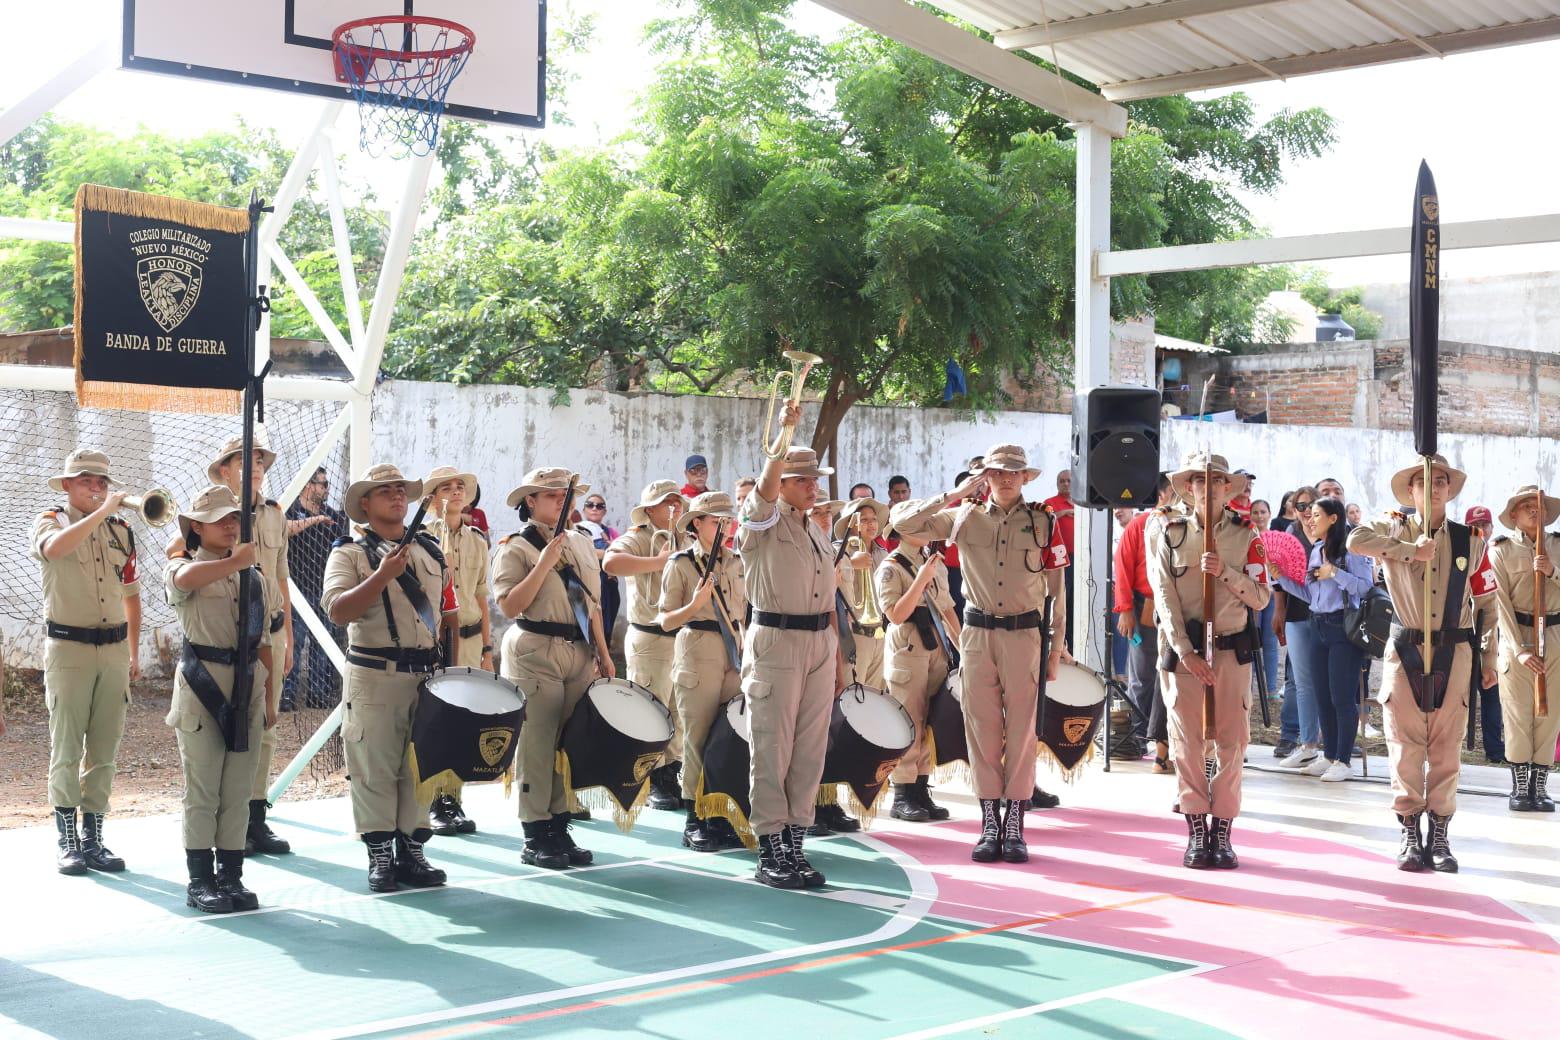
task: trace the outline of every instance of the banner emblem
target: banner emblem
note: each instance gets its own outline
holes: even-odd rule
[[[1083,741],[1095,721],[1094,717],[1066,717],[1062,723],[1063,736],[1069,744],[1077,745]]]
[[[507,728],[483,729],[478,736],[480,756],[488,766],[497,766],[503,759],[510,746],[514,735],[513,731]]]
[[[1436,221],[1439,215],[1438,196],[1432,195],[1421,196],[1421,207],[1426,219],[1432,221]]]
[[[182,258],[164,255],[144,257],[136,263],[137,282],[142,302],[148,313],[164,331],[170,333],[187,318],[199,299],[203,276],[201,264]]]

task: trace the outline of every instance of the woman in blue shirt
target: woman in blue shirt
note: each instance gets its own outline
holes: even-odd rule
[[[1345,550],[1346,504],[1336,498],[1318,498],[1311,509],[1313,541],[1306,576],[1313,631],[1310,672],[1315,686],[1323,735],[1323,756],[1330,765],[1319,775],[1323,781],[1349,780],[1358,720],[1360,675],[1364,652],[1347,638],[1344,621],[1346,609],[1357,606],[1373,583],[1373,570],[1369,558]]]

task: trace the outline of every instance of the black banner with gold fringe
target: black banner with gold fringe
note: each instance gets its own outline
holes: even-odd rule
[[[251,321],[253,289],[246,266],[246,244],[253,225],[248,211],[85,183],[76,194],[75,361],[78,401],[84,407],[237,414],[250,371],[246,347],[246,322]]]

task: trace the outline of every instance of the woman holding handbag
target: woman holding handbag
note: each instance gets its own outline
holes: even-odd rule
[[[1323,739],[1322,761],[1327,762],[1325,769],[1309,767],[1304,771],[1330,782],[1349,779],[1358,721],[1360,672],[1364,653],[1350,638],[1344,616],[1371,590],[1373,570],[1369,559],[1344,548],[1347,525],[1345,503],[1335,498],[1318,498],[1311,507],[1311,531],[1313,538],[1306,575],[1312,622],[1309,669],[1316,692]]]

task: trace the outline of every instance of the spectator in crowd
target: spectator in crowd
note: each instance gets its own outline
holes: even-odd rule
[[[1297,519],[1293,504],[1294,491],[1288,491],[1282,497],[1277,515],[1271,518],[1269,522],[1269,529],[1275,531],[1289,531]]]
[[[871,485],[864,483],[856,483],[851,488],[848,494],[848,499],[852,500],[866,498],[871,499],[875,499],[875,492]]]
[[[1341,503],[1347,500],[1342,484],[1335,478],[1328,477],[1319,481],[1315,486],[1318,497],[1328,497],[1336,499]]]
[[[462,511],[468,523],[491,543],[491,536],[487,519],[484,512],[478,506],[481,495],[480,485],[469,503],[463,507]]]
[[[1505,765],[1504,749],[1504,724],[1500,704],[1498,683],[1480,689],[1479,708],[1479,723],[1486,760],[1491,765]],[[1493,515],[1487,507],[1476,505],[1466,509],[1464,523],[1485,539],[1486,546],[1493,532]],[[1488,645],[1481,649],[1485,662],[1498,660],[1497,646],[1498,628],[1492,625]],[[1474,631],[1483,630],[1477,623]]]
[[[1277,609],[1277,597],[1276,593],[1256,618],[1257,630],[1262,642],[1262,663],[1267,690],[1271,693],[1278,691],[1279,648],[1280,644],[1272,621]],[[1272,519],[1271,509],[1267,500],[1257,499],[1250,502],[1249,518],[1253,529],[1260,532],[1267,530]]]
[[[742,505],[757,483],[756,477],[741,477],[735,484],[735,503],[739,510]]]
[[[1057,518],[1057,528],[1067,554],[1064,584],[1064,601],[1066,605],[1068,618],[1073,617],[1071,601],[1074,577],[1074,506],[1070,497],[1071,479],[1070,469],[1062,469],[1055,475],[1057,493],[1042,503],[1051,509]],[[1073,626],[1069,624],[1066,631],[1066,643],[1070,654],[1073,648]]]
[[[620,536],[620,532],[607,524],[607,504],[603,494],[593,490],[586,495],[582,510],[582,518],[578,526],[591,538],[598,562],[602,560],[608,547]],[[610,643],[621,604],[621,588],[618,578],[607,574],[603,569],[601,576],[601,603],[603,632]]]
[[[1373,584],[1373,567],[1368,559],[1345,549],[1347,525],[1344,501],[1330,496],[1313,501],[1309,533],[1313,540],[1308,559],[1305,587],[1311,613],[1311,631],[1309,672],[1316,691],[1323,742],[1321,754],[1300,771],[1330,782],[1350,779],[1360,700],[1362,651],[1348,638],[1344,621],[1346,610],[1357,605]]]
[[[344,513],[327,504],[331,484],[325,467],[318,467],[287,511],[289,543],[288,550],[290,576],[304,600],[330,632],[339,647],[343,644],[344,631],[330,621],[319,605],[325,565],[335,539],[351,534],[349,521]],[[303,686],[302,706],[313,708],[333,706],[339,686],[339,674],[307,625],[295,612],[294,619],[293,667],[284,680],[280,708],[293,711],[299,704],[299,689]]]
[[[1173,772],[1169,760],[1167,718],[1157,673],[1158,648],[1152,592],[1148,582],[1144,553],[1144,534],[1146,525],[1154,516],[1153,511],[1144,511],[1135,516],[1125,527],[1114,559],[1114,600],[1111,608],[1116,615],[1116,632],[1128,646],[1128,695],[1137,709],[1134,715],[1134,732],[1155,745],[1154,772],[1165,774]],[[1157,487],[1157,506],[1165,509],[1175,501],[1176,495],[1168,474],[1160,473]]]
[[[1309,670],[1312,636],[1308,595],[1303,584],[1297,584],[1282,574],[1278,580],[1279,605],[1272,619],[1274,631],[1287,649],[1279,742],[1273,752],[1284,768],[1300,768],[1311,764],[1321,753],[1321,732],[1316,690]],[[1293,492],[1292,505],[1296,512],[1296,521],[1287,532],[1299,541],[1308,559],[1311,551],[1310,527],[1312,507],[1318,497],[1315,487],[1306,486]]]
[[[685,461],[685,475],[686,483],[681,489],[681,494],[686,498],[691,499],[708,490],[708,479],[709,475],[707,459],[701,454],[691,454]]]
[[[1235,470],[1235,476],[1245,477],[1245,488],[1242,493],[1231,499],[1228,505],[1231,510],[1241,517],[1249,519],[1252,503],[1251,492],[1257,481],[1256,475],[1246,470]]]
[[[1268,530],[1272,519],[1271,507],[1266,500],[1257,499],[1251,502],[1250,519],[1253,530],[1260,531]]]
[[[911,495],[911,487],[907,477],[901,475],[894,475],[889,478],[888,485],[888,498],[890,505],[898,502],[910,500]]]
[[[1123,638],[1111,639],[1112,651],[1112,674],[1119,680],[1124,682],[1127,674],[1129,649],[1128,639]],[[1119,552],[1120,542],[1127,526],[1136,515],[1136,510],[1128,507],[1121,507],[1112,510],[1113,526],[1113,558]],[[1134,734],[1141,738],[1139,731],[1144,727],[1137,725],[1135,719]],[[1141,758],[1141,753],[1135,757]]]
[[[1357,526],[1362,522],[1363,510],[1361,506],[1357,503],[1348,503],[1345,512],[1346,520],[1350,526]]]

